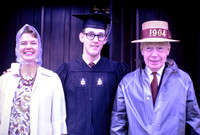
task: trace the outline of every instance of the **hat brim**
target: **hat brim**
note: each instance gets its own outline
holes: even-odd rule
[[[143,38],[145,39],[140,39],[131,41],[131,43],[136,43],[149,42],[181,42],[178,40],[171,39],[157,38]]]

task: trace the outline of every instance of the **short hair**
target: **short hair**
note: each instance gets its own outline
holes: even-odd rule
[[[32,26],[28,24],[25,24],[18,32],[16,36],[16,45],[15,49],[16,59],[17,62],[21,63],[23,60],[20,55],[19,52],[20,39],[22,35],[22,34],[26,33],[30,33],[31,34],[36,38],[37,38],[38,42],[38,55],[35,61],[41,66],[42,64],[42,50],[41,39],[39,34],[36,29]]]

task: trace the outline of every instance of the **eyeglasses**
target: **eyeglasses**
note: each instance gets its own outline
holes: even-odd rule
[[[96,35],[93,33],[83,33],[86,35],[87,39],[92,40],[97,36],[98,40],[100,41],[104,41],[107,36],[108,35],[102,34]]]

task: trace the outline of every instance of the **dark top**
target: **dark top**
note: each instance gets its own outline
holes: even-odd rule
[[[87,65],[82,58],[80,58],[71,62],[62,64],[57,70],[56,73],[59,75],[63,85],[65,96],[66,103],[67,121],[67,129],[69,135],[92,135],[90,134],[99,135],[109,135],[110,130],[111,116],[112,109],[115,95],[118,85],[124,75],[128,73],[128,67],[124,64],[114,61],[108,59],[102,56],[98,63],[92,68]]]

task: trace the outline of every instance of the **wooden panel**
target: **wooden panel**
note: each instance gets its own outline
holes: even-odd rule
[[[80,57],[82,54],[82,45],[79,40],[79,33],[82,29],[82,21],[72,16],[74,14],[80,13],[84,13],[86,9],[89,13],[89,7],[81,6],[71,6],[67,5],[65,6],[52,6],[44,7],[44,24],[43,51],[43,66],[49,69],[54,70],[61,64],[64,62],[67,62],[76,58]]]
[[[69,60],[72,60],[81,56],[82,54],[82,44],[79,39],[79,34],[82,30],[83,26],[82,28],[83,22],[79,19],[78,19],[75,17],[71,16],[70,34],[70,46],[69,50],[70,56]],[[71,15],[78,14],[82,13],[89,12],[89,7],[88,9],[83,6],[79,6],[73,5],[71,8]]]
[[[1,28],[1,32],[0,49],[0,54],[1,52],[0,61],[0,74],[4,71],[9,68],[11,63],[14,62],[15,62],[16,57],[15,56],[15,45],[16,43],[15,38],[18,31],[23,25],[27,23],[33,26],[40,32],[40,8],[38,7],[25,7],[17,5],[16,6],[9,9],[9,11],[4,8],[1,10],[0,14],[3,19],[0,24]],[[5,13],[6,11],[6,15]]]
[[[134,52],[136,47],[132,44],[131,45],[131,40],[132,40],[135,34],[135,29],[136,29],[135,25],[136,19],[135,15],[135,11],[134,7],[132,10],[131,5],[132,5],[130,1],[124,0],[126,1],[115,1],[113,0],[112,3],[112,11],[111,11],[114,18],[116,18],[119,22],[119,24],[114,24],[113,26],[111,42],[110,58],[114,60],[122,62],[128,65],[129,66],[131,71],[135,70],[135,52]]]
[[[69,6],[65,6],[65,13],[64,24],[65,22],[64,26],[64,30],[65,32],[63,36],[64,41],[63,50],[63,63],[66,62],[68,62],[70,59],[70,52],[69,50],[70,46],[70,42],[71,26],[71,7]]]
[[[53,7],[52,10],[52,14],[51,23],[52,21],[51,30],[51,53],[50,60],[51,58],[50,69],[51,69],[55,70],[62,62],[63,64],[63,54],[64,38],[65,28],[64,30],[65,25],[64,21],[65,15],[65,8],[63,7]]]
[[[44,27],[43,32],[43,67],[49,68],[50,66],[50,62],[51,46],[51,33],[52,35],[51,30],[51,7],[45,7],[44,10],[44,18],[43,23],[44,21],[43,27],[44,25],[43,29]]]

